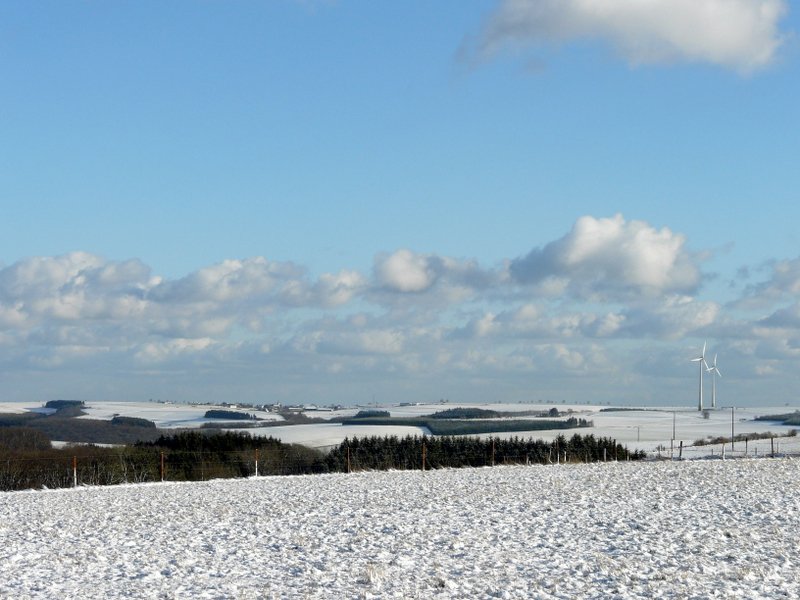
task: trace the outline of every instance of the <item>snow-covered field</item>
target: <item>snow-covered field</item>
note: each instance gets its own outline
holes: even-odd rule
[[[154,422],[157,427],[166,429],[183,428],[197,428],[206,423],[225,422],[230,422],[232,419],[211,419],[203,417],[207,410],[214,409],[221,409],[244,413],[256,414],[259,420],[275,422],[285,420],[280,415],[263,411],[256,411],[252,409],[232,409],[220,406],[204,405],[174,404],[153,402],[101,401],[88,401],[83,409],[85,414],[77,418],[107,420],[111,420],[115,415],[147,419]],[[31,403],[11,402],[1,402],[0,407],[0,413],[49,412],[56,412]]]
[[[226,431],[237,431],[256,436],[272,437],[286,443],[296,443],[314,448],[325,449],[337,446],[346,438],[376,436],[421,436],[429,433],[426,428],[406,426],[379,426],[345,425],[334,423],[276,426],[252,429],[230,429]]]
[[[611,410],[607,407],[584,405],[555,405],[559,411],[574,411],[570,415],[592,421],[594,427],[578,429],[485,434],[481,437],[515,437],[551,440],[559,435],[588,434],[615,439],[630,448],[654,452],[659,448],[677,447],[682,440],[686,452],[693,456],[721,452],[719,447],[700,450],[687,450],[696,440],[710,437],[731,436],[731,410],[721,409],[708,411],[707,417],[695,409],[685,407]],[[355,426],[324,422],[302,425],[261,427],[241,430],[253,435],[273,437],[287,443],[297,443],[324,449],[337,445],[347,437],[423,435],[425,428],[400,426]],[[153,421],[161,428],[194,428],[210,422],[231,422],[224,419],[206,419],[203,415],[212,406],[137,402],[89,401],[85,409],[85,418],[110,419],[116,415],[144,418]],[[758,415],[773,415],[792,412],[796,407],[752,407],[736,408],[733,414],[734,434],[747,434],[770,432],[783,436],[795,427],[754,420]],[[441,410],[463,406],[476,407],[504,412],[540,410],[545,412],[554,406],[550,404],[443,404],[435,403],[404,406],[370,407],[389,411],[393,417],[407,417],[428,415]],[[340,416],[350,416],[364,408],[354,407],[336,411],[307,411],[306,415],[327,420]],[[0,403],[0,413],[38,411],[45,410],[35,403],[8,403]],[[258,410],[258,418],[272,422],[284,420],[280,415]],[[769,449],[769,442],[757,444],[760,454]],[[787,450],[794,447],[784,438]]]
[[[756,459],[752,460],[596,464],[258,478],[197,483],[173,483],[0,494],[0,597],[27,598],[564,598],[797,598],[800,594],[800,562],[796,547],[800,518],[800,460]]]

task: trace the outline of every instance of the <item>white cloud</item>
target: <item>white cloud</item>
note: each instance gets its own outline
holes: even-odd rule
[[[509,44],[527,45],[561,43],[584,39],[599,40],[610,44],[630,63],[635,65],[680,62],[701,62],[748,72],[764,67],[773,61],[784,38],[779,29],[779,22],[788,11],[788,3],[783,0],[504,0],[488,19],[477,49],[478,56],[487,57]]]
[[[691,336],[702,336],[704,329],[712,327],[718,320],[721,308],[717,302],[699,301],[689,296],[671,295],[650,304],[629,309],[624,312],[624,321],[618,331],[618,336],[636,339],[647,337],[676,340]]]
[[[389,254],[380,254],[375,257],[373,270],[374,284],[368,295],[369,299],[378,303],[407,307],[413,305],[420,307],[436,307],[437,311],[443,307],[456,305],[469,299],[492,287],[504,284],[508,276],[504,269],[487,269],[482,267],[474,260],[460,259],[432,254],[419,254],[406,249],[401,249]]]
[[[172,340],[148,343],[144,344],[135,354],[135,358],[141,362],[150,363],[160,363],[178,356],[197,353],[207,349],[213,344],[212,340],[207,338],[187,339],[177,338]]]
[[[587,299],[615,299],[641,296],[652,297],[666,293],[694,291],[700,282],[700,272],[684,248],[685,238],[665,228],[657,230],[641,220],[626,222],[620,214],[610,218],[581,217],[565,237],[532,251],[527,256],[511,261],[510,274],[519,283],[536,285],[540,293],[549,288]]]
[[[375,275],[379,284],[393,291],[406,292],[421,292],[429,288],[436,279],[436,274],[432,266],[430,257],[413,253],[405,248],[388,255],[381,255],[375,259]]]
[[[800,294],[800,258],[795,259],[771,261],[757,269],[758,272],[767,271],[767,280],[749,285],[745,291],[742,298],[735,303],[738,308],[749,309],[757,309],[771,306],[777,303],[795,300]]]
[[[760,300],[758,316],[701,297],[699,255],[688,252],[682,234],[618,216],[609,218],[581,217],[565,235],[495,268],[484,268],[475,261],[401,250],[376,257],[371,275],[348,269],[311,278],[305,266],[258,257],[227,260],[174,280],[159,277],[138,260],[111,261],[86,253],[24,259],[0,269],[0,375],[31,390],[45,377],[56,390],[59,381],[70,381],[80,390],[88,389],[79,376],[89,364],[113,396],[124,397],[129,389],[148,389],[146,397],[164,396],[160,389],[173,389],[184,398],[243,392],[258,401],[262,388],[281,401],[348,401],[374,389],[385,400],[506,397],[529,401],[545,388],[552,397],[584,397],[574,379],[597,382],[600,390],[606,377],[624,378],[632,396],[641,377],[661,377],[657,393],[666,396],[676,388],[662,385],[667,376],[683,391],[685,346],[700,346],[706,337],[725,365],[726,384],[743,372],[756,377],[744,348],[781,374],[800,372],[800,260],[772,262],[763,283],[750,286],[749,296]],[[660,357],[677,355],[675,375],[644,371],[648,361],[630,361],[641,351],[650,356],[655,347]]]
[[[261,256],[243,260],[228,260],[199,270],[181,279],[174,281],[164,281],[150,292],[149,297],[155,300],[166,302],[217,302],[234,301],[261,296],[290,287],[293,282],[303,277],[304,273],[302,269],[290,263],[272,263]]]
[[[325,306],[338,306],[346,304],[365,288],[367,282],[363,275],[355,271],[349,270],[343,270],[336,274],[322,274],[314,288],[314,294],[318,299],[319,303]]]

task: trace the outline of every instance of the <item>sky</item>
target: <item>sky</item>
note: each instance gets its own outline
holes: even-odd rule
[[[786,0],[544,0],[360,2],[346,0],[42,1],[9,0],[0,4],[0,400],[44,401],[55,398],[344,404],[408,402],[578,402],[698,406],[698,356],[706,342],[708,363],[717,355],[719,406],[795,404],[800,376],[800,167],[800,58],[798,8]],[[711,377],[705,376],[705,403],[711,396]]]

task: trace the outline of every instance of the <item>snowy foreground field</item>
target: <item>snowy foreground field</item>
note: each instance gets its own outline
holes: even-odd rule
[[[781,598],[800,597],[800,562],[797,541],[800,525],[800,460],[776,459],[739,460],[520,467],[288,477],[3,493],[0,498],[0,597],[37,598]]]

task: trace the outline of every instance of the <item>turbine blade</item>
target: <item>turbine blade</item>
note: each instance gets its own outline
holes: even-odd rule
[[[704,341],[703,349],[701,355],[704,359],[705,355],[706,347],[707,343],[708,342]]]

